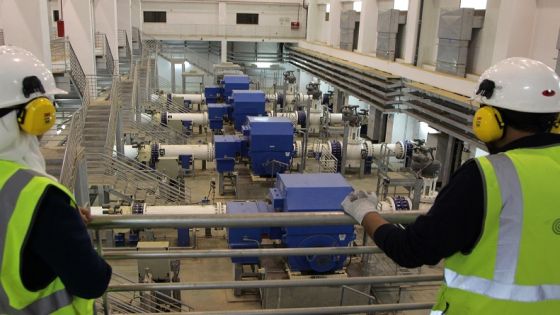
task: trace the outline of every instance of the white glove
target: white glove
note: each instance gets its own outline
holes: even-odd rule
[[[377,212],[378,199],[375,193],[367,193],[363,191],[354,191],[347,196],[342,202],[342,206],[345,212],[354,218],[358,223],[358,224],[362,224],[363,219],[368,213],[373,212]]]

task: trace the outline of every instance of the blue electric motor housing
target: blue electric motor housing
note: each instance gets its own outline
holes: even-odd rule
[[[274,176],[279,173],[283,173],[287,170],[285,165],[289,165],[293,154],[294,131],[293,125],[289,119],[284,117],[248,117],[246,125],[242,127],[244,135],[248,138],[249,152],[248,154],[251,159],[251,169],[253,174],[257,176]],[[271,161],[277,161],[283,164],[275,163]]]
[[[231,135],[215,135],[214,138],[215,156],[216,164],[216,168],[219,173],[230,172],[234,171],[235,162],[237,157],[244,156],[244,147],[247,145],[245,139],[242,137]]]
[[[267,204],[261,201],[251,202],[231,202],[227,204],[227,213],[293,212],[300,211],[310,212],[319,211],[342,211],[341,202],[353,189],[340,174],[321,174],[281,174],[277,176],[276,187],[270,189],[269,198],[273,203]],[[257,248],[258,244],[265,235],[269,238],[282,240],[283,245],[289,248],[322,247],[347,247],[355,238],[354,225],[342,225],[340,226],[286,227],[252,228],[229,228],[228,239],[231,248]],[[291,256],[286,259],[291,270],[307,273],[330,273],[341,269],[347,257],[346,255],[309,255],[307,256]],[[232,258],[233,263],[252,263],[256,264],[260,261],[256,257],[248,258]],[[248,239],[254,240],[252,244]]]
[[[232,117],[234,125],[236,131],[241,131],[243,126],[247,120],[247,116],[266,116],[265,103],[265,94],[263,91],[251,90],[234,90],[232,94],[233,104],[233,108]]]
[[[278,174],[275,189],[271,189],[271,195],[273,191],[284,198],[283,205],[283,212],[294,212],[303,211],[307,212],[336,211],[343,211],[341,204],[344,199],[353,189],[340,173],[321,173],[317,174]],[[347,247],[355,238],[353,225],[338,226],[288,227],[282,229],[282,241],[288,248],[307,247]],[[288,263],[292,271],[324,273],[341,269],[346,259],[346,255],[312,255],[310,256],[294,256],[288,257]]]
[[[232,103],[231,97],[234,90],[249,90],[250,82],[250,78],[246,75],[225,75],[222,80],[223,92],[223,97],[226,103]]]
[[[207,104],[211,104],[216,103],[220,100],[223,92],[222,88],[219,86],[206,86],[205,89],[204,93],[206,101]]]
[[[219,130],[223,129],[223,121],[226,116],[228,116],[228,108],[232,106],[228,104],[218,104],[208,103],[207,108],[208,106],[208,114],[209,126],[211,130]]]
[[[229,249],[244,249],[259,248],[264,234],[268,237],[270,228],[264,227],[260,228],[227,228]],[[227,214],[251,214],[272,212],[271,208],[265,201],[233,201],[227,203]],[[243,264],[259,264],[259,257],[232,257],[231,259],[232,263]]]

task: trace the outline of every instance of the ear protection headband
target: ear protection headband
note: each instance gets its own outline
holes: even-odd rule
[[[41,96],[31,100],[25,104],[13,107],[0,109],[0,118],[14,110],[17,110],[17,120],[20,127],[23,131],[29,134],[38,136],[43,134],[49,130],[54,124],[56,120],[56,116],[55,115],[56,109],[51,100],[46,97]],[[25,77],[23,81],[23,93],[26,98],[28,98],[35,93],[45,93],[44,87],[39,79],[35,76]]]
[[[504,134],[505,123],[499,111],[495,108],[491,106],[483,106],[475,112],[472,125],[473,131],[476,137],[483,142],[488,143],[501,139]],[[492,97],[495,87],[495,83],[490,80],[486,79],[481,82],[476,94],[489,99]]]

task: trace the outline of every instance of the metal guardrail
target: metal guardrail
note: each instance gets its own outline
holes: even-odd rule
[[[104,43],[105,47],[104,52],[105,52],[106,66],[107,72],[112,75],[118,73],[118,63],[115,62],[115,59],[112,52],[106,35],[103,35],[105,40]]]
[[[313,226],[355,224],[354,219],[344,213],[338,212],[301,212],[254,214],[175,215],[156,216],[140,215],[118,216],[96,216],[88,227],[96,230],[98,252],[108,259],[174,259],[197,258],[238,257],[310,255],[357,254],[371,254],[380,252],[379,248],[372,246],[335,248],[270,248],[239,250],[215,250],[128,252],[120,252],[112,251],[103,253],[99,231],[104,229],[123,228],[139,229],[143,228],[212,227]],[[151,283],[130,283],[109,285],[107,296],[124,292],[137,291],[185,290],[204,290],[250,288],[316,287],[321,286],[342,287],[350,285],[368,285],[374,287],[398,286],[404,284],[411,284],[422,282],[438,285],[443,278],[441,274],[423,275],[375,276],[340,278],[320,278],[296,280],[219,281],[205,282]],[[359,312],[423,309],[432,308],[433,303],[404,303],[393,304],[341,306],[314,308],[292,308],[268,310],[254,310],[207,312],[197,312],[197,314],[339,314]],[[381,213],[384,218],[394,223],[409,223],[425,212],[404,212],[400,213]]]
[[[129,188],[133,190],[132,195],[142,191],[146,193],[146,203],[153,204],[158,200],[157,204],[189,204],[190,194],[188,189],[179,181],[169,178],[164,174],[152,169],[141,163],[129,158],[113,150],[111,154],[99,153],[89,153],[86,158],[88,162],[88,176],[101,176],[112,181],[112,184],[117,185],[120,183],[127,186],[123,190],[127,191]],[[155,200],[147,200],[149,196]]]
[[[278,227],[311,226],[352,225],[356,223],[353,218],[339,211],[331,212],[306,212],[243,214],[223,214],[201,215],[190,214],[188,215],[160,215],[140,216],[136,215],[102,216],[95,217],[89,227],[93,229],[102,229],[125,228],[137,229],[146,228],[181,228],[187,226],[192,228],[213,227]],[[414,222],[418,216],[427,213],[423,211],[408,211],[396,213],[382,213],[383,217],[391,223],[408,224]]]

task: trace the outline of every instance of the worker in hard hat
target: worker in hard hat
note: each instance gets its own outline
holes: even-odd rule
[[[429,212],[404,228],[392,225],[375,212],[377,203],[375,195],[355,191],[343,201],[344,210],[360,223],[381,249],[399,265],[412,268],[426,264],[434,265],[444,258],[444,284],[431,314],[558,314],[560,310],[560,272],[557,265],[560,260],[560,188],[557,181],[560,177],[560,135],[550,132],[558,128],[558,114],[560,110],[560,80],[557,74],[543,63],[525,58],[510,58],[496,64],[482,74],[475,95],[481,104],[473,119],[473,133],[485,143],[491,154],[468,161],[457,170],[446,187],[442,189]]]
[[[55,122],[55,107],[51,98],[55,94],[66,93],[56,88],[54,77],[44,64],[29,52],[18,47],[0,46],[0,251],[0,314],[93,314],[93,299],[101,296],[106,289],[111,276],[111,267],[95,252],[80,213],[71,192],[46,173],[44,160],[40,151],[38,138],[50,129]]]

